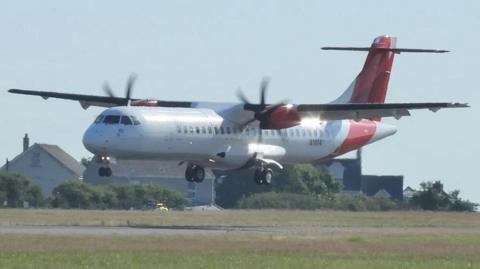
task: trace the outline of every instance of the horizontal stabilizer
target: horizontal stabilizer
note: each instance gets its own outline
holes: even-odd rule
[[[439,49],[430,49],[400,48],[371,48],[378,51],[390,51],[399,54],[403,52],[414,53],[444,53],[449,52],[449,50]],[[349,51],[368,51],[371,49],[370,47],[322,47],[322,50],[330,50]]]

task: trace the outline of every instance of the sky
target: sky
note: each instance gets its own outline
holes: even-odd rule
[[[467,102],[472,108],[444,110],[438,112],[416,111],[409,117],[384,121],[399,127],[396,135],[366,147],[363,152],[363,171],[367,174],[405,175],[404,186],[418,187],[419,182],[430,180],[442,180],[446,190],[460,189],[462,197],[480,203],[480,182],[478,166],[480,145],[479,140],[480,91],[477,80],[479,75],[480,1],[404,1],[394,4],[390,1],[272,1],[265,0],[219,1],[50,1],[1,1],[0,17],[0,159],[13,158],[21,152],[23,134],[28,133],[32,142],[57,144],[77,159],[92,156],[81,144],[82,134],[102,108],[83,110],[77,102],[9,94],[6,90],[13,88],[56,91],[87,94],[104,94],[100,86],[107,80],[118,95],[123,95],[127,76],[133,72],[139,76],[133,94],[134,98],[155,98],[165,100],[210,101],[236,101],[235,92],[240,87],[253,101],[258,95],[259,84],[263,76],[271,77],[267,100],[273,102],[287,99],[293,103],[325,103],[334,99],[344,91],[360,70],[366,57],[366,53],[321,51],[321,46],[369,46],[376,36],[387,34],[398,37],[397,47],[450,49],[449,54],[402,54],[395,57],[386,102]]]

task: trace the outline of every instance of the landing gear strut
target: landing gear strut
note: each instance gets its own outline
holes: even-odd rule
[[[271,184],[273,175],[273,171],[272,169],[261,166],[255,169],[254,177],[254,181],[258,184],[260,185],[262,184],[267,185]]]
[[[195,182],[199,183],[203,182],[203,181],[205,177],[205,171],[203,167],[197,165],[191,164],[190,163],[187,167],[185,174],[185,177],[188,182]]]

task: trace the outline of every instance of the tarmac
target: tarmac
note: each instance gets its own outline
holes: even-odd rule
[[[305,226],[272,227],[262,226],[184,226],[128,227],[96,226],[45,226],[41,225],[37,226],[27,225],[14,225],[12,226],[0,226],[0,234],[68,234],[116,235],[120,235],[124,236],[131,235],[180,234],[190,234],[201,233],[218,234],[234,232],[253,233],[289,233],[300,234],[305,233],[312,234],[350,233],[355,234],[361,233],[374,234],[426,234],[430,233],[435,234],[441,233],[456,234],[480,234],[480,227],[426,227],[408,226],[404,227],[400,226],[323,226],[319,225]]]

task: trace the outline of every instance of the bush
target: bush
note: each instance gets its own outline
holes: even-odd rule
[[[259,193],[240,199],[237,208],[260,209],[266,208],[273,209],[317,209],[320,205],[319,200],[314,197],[316,196],[309,195],[290,193],[265,192],[263,193]]]
[[[188,201],[178,192],[167,189],[155,184],[140,184],[136,185],[126,184],[112,184],[106,186],[106,188],[116,194],[116,198],[118,201],[117,207],[123,209],[135,208],[139,209],[149,202],[162,202],[169,208],[182,209]]]
[[[338,194],[327,207],[338,210],[359,211],[386,211],[395,209],[399,208],[397,203],[389,199],[383,198],[378,198],[366,196],[365,194]]]
[[[40,188],[36,185],[32,185],[30,180],[22,176],[17,174],[5,173],[0,173],[0,207],[3,207],[5,200],[7,203],[6,207],[23,207],[23,203],[24,201],[28,202],[30,206],[34,207],[38,207],[43,205],[43,195]]]
[[[179,209],[183,208],[187,201],[180,193],[166,189],[158,185],[152,184],[141,184],[137,185],[125,184],[114,184],[102,186],[95,186],[87,184],[77,180],[70,180],[56,187],[53,191],[52,207],[69,208],[98,209],[129,209],[131,208],[140,209],[149,202],[163,202],[167,207]]]

